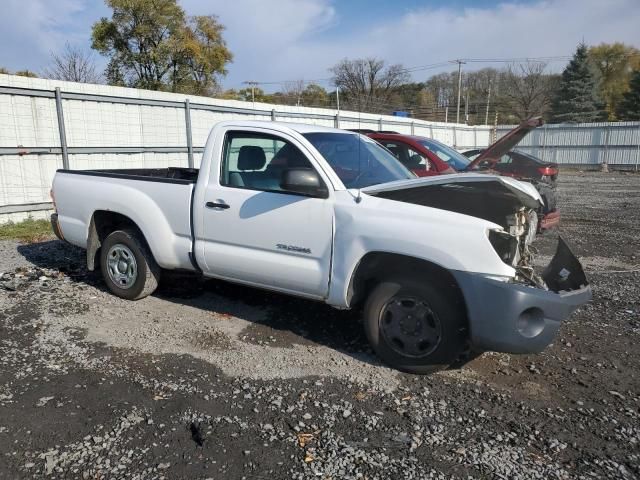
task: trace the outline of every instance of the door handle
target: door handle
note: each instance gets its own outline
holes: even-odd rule
[[[223,202],[206,202],[206,207],[211,208],[223,209],[227,209],[231,206]]]

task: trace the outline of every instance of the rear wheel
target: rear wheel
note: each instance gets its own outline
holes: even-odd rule
[[[446,287],[440,287],[427,283],[428,279],[420,280],[409,278],[385,281],[376,286],[367,299],[364,310],[364,321],[366,334],[373,349],[384,362],[402,371],[424,374],[443,369],[456,362],[466,347],[466,320],[464,306],[459,295]]]
[[[157,287],[160,275],[160,269],[153,257],[141,235],[136,230],[117,230],[108,235],[102,244],[100,257],[102,274],[105,282],[110,290],[119,297],[131,300],[141,299],[151,294]]]

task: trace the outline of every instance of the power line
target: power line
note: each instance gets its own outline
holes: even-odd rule
[[[243,84],[248,85],[250,86],[251,90],[252,99],[252,103],[256,104],[255,103],[255,88],[259,83],[260,82],[252,81],[244,81]]]
[[[559,56],[523,57],[507,57],[485,58],[463,58],[454,60],[450,60],[424,65],[408,67],[398,70],[399,73],[411,73],[444,67],[451,64],[460,61],[468,63],[522,63],[531,62],[548,63],[560,61],[565,61],[573,58],[573,55],[561,55]],[[294,80],[262,81],[250,82],[256,85],[282,85],[299,81],[300,79]],[[305,80],[303,83],[307,85],[315,83],[327,83],[332,84],[335,77],[326,77],[317,79]],[[640,56],[640,53],[629,53],[622,56],[626,58],[636,56]]]

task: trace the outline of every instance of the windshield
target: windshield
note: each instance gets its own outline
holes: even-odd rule
[[[399,180],[415,178],[415,175],[408,170],[389,152],[370,139],[357,134],[325,132],[302,134],[323,156],[347,188],[362,188],[373,185]]]
[[[454,149],[434,140],[422,138],[417,139],[417,141],[426,148],[448,164],[457,171],[461,171],[465,170],[470,162],[470,159],[469,159]]]

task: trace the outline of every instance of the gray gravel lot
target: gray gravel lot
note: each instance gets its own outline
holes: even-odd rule
[[[380,364],[369,350],[355,312],[339,312],[324,305],[229,284],[176,275],[164,279],[156,295],[134,303],[109,295],[98,275],[85,271],[82,252],[55,239],[35,244],[0,241],[0,478],[278,478],[366,479],[407,478],[640,478],[640,175],[562,173],[558,192],[562,215],[561,232],[581,258],[593,284],[594,299],[564,324],[556,342],[540,355],[485,354],[464,367],[426,377],[401,374]],[[537,240],[541,263],[550,258],[555,245],[555,234],[546,234]]]

